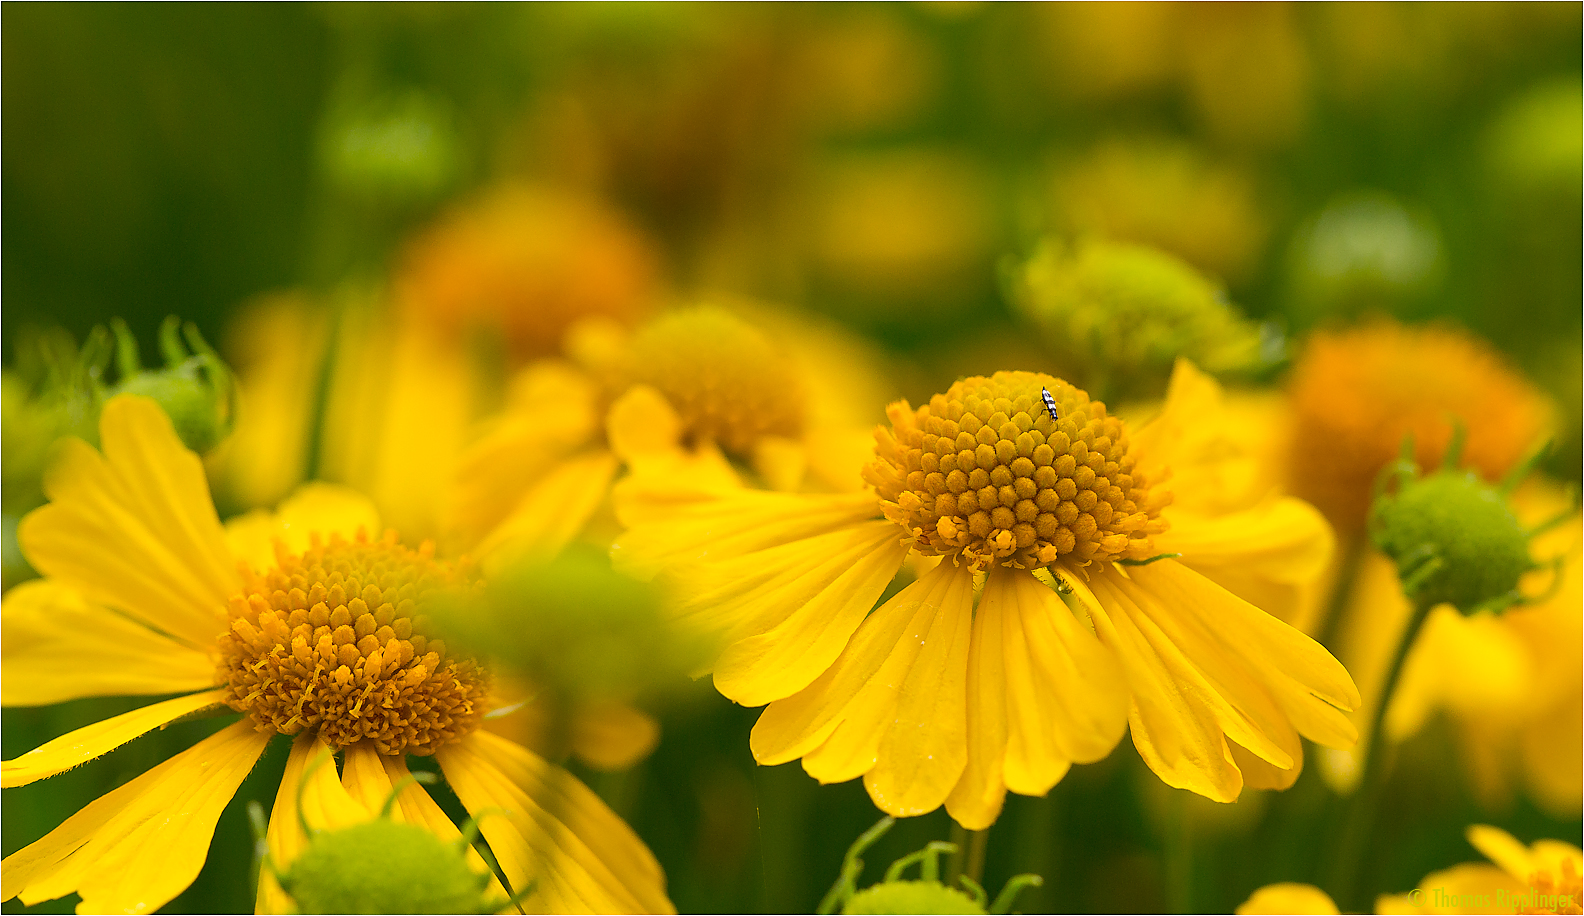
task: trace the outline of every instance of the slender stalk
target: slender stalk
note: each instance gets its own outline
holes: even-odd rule
[[[964,873],[964,865],[969,833],[963,826],[953,821],[950,837],[950,841],[955,848],[949,857],[944,883],[948,886],[955,886],[958,876]]]
[[[982,883],[988,837],[990,828],[970,832],[965,875],[978,885]]]
[[[1346,906],[1352,902],[1356,883],[1364,861],[1370,853],[1375,820],[1395,750],[1386,746],[1384,731],[1387,713],[1401,676],[1406,659],[1433,605],[1427,601],[1416,604],[1394,653],[1368,732],[1365,769],[1348,811],[1341,840],[1335,847],[1339,859],[1333,874],[1332,888],[1339,906]]]

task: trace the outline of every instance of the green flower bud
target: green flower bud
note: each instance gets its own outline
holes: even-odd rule
[[[1104,390],[1102,397],[1145,397],[1159,394],[1178,356],[1185,356],[1212,373],[1253,370],[1271,361],[1259,327],[1243,319],[1227,301],[1223,288],[1179,258],[1148,246],[1090,239],[1071,247],[1047,240],[1010,278],[1013,304],[1042,331],[1066,377],[1080,376],[1090,391]]]
[[[965,893],[945,886],[937,881],[898,881],[877,884],[856,893],[843,905],[841,912],[846,914],[985,914],[984,906]]]
[[[941,853],[954,854],[958,848],[955,844],[937,841],[896,861],[887,869],[882,882],[860,891],[855,886],[863,870],[862,853],[888,831],[895,822],[892,817],[885,817],[859,837],[847,851],[839,879],[823,899],[816,912],[829,915],[839,905],[843,914],[942,914],[947,913],[1006,914],[1023,887],[1042,885],[1042,879],[1035,875],[1019,875],[1011,878],[989,907],[984,888],[966,875],[958,875],[963,891],[947,886],[939,880],[939,857]],[[920,880],[903,880],[902,873],[916,862],[920,868]]]
[[[469,913],[492,912],[484,894],[491,876],[472,871],[462,848],[444,841],[423,826],[380,818],[342,829],[317,833],[281,879],[281,887],[292,897],[301,913]]]
[[[1405,595],[1418,606],[1447,603],[1470,615],[1481,610],[1500,610],[1524,599],[1518,588],[1520,577],[1535,567],[1527,544],[1536,531],[1523,528],[1506,499],[1539,455],[1520,465],[1501,485],[1490,484],[1471,471],[1455,468],[1462,446],[1461,429],[1447,451],[1443,468],[1424,477],[1412,462],[1412,440],[1405,441],[1403,457],[1384,470],[1370,511],[1369,526],[1372,542],[1396,563]]]
[[[484,596],[470,596],[465,607],[441,599],[433,611],[436,622],[452,637],[522,673],[557,700],[569,702],[623,698],[668,685],[693,670],[703,660],[697,646],[680,635],[662,610],[660,596],[652,586],[614,572],[604,555],[574,548],[551,562],[523,560],[493,571]]]
[[[235,389],[230,371],[190,322],[183,326],[175,316],[170,316],[161,324],[160,345],[167,367],[156,370],[142,370],[136,343],[125,324],[118,319],[112,321],[116,342],[117,365],[122,379],[107,395],[134,394],[154,398],[171,419],[177,433],[186,446],[200,453],[209,452],[229,435],[234,425]],[[183,333],[192,352],[183,346]]]

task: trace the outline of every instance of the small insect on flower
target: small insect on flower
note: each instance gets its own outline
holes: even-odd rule
[[[1055,402],[1048,388],[1042,388],[1042,399],[1053,420],[1060,420]]]

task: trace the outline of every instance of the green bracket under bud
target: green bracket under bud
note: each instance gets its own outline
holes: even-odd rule
[[[111,321],[120,381],[108,394],[133,394],[151,397],[166,411],[184,444],[200,454],[211,450],[229,435],[234,425],[236,408],[236,388],[231,371],[203,338],[193,322],[182,323],[176,316],[168,316],[159,331],[159,346],[166,364],[163,369],[146,369],[142,367],[137,344],[125,323],[118,318]]]
[[[839,879],[822,900],[817,911],[822,916],[839,910],[845,914],[929,914],[936,913],[1003,914],[1009,911],[1019,892],[1025,887],[1042,885],[1042,879],[1035,875],[1021,875],[1011,878],[987,910],[988,896],[979,884],[966,876],[958,876],[963,889],[946,886],[939,879],[939,854],[957,852],[956,844],[940,841],[931,842],[923,849],[896,860],[886,871],[883,881],[860,891],[855,885],[864,867],[861,855],[895,824],[894,818],[885,817],[859,837],[847,851]],[[901,874],[916,862],[920,868],[920,880],[904,880]]]

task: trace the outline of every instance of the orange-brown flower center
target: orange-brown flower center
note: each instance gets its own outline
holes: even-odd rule
[[[450,654],[442,641],[425,635],[426,619],[418,610],[426,597],[437,589],[469,585],[468,573],[434,559],[428,545],[416,552],[397,543],[394,531],[376,542],[361,534],[351,542],[337,536],[296,556],[277,546],[277,565],[230,601],[231,628],[220,638],[220,675],[227,685],[229,706],[252,717],[260,729],[290,735],[312,728],[329,744],[340,748],[368,738],[382,754],[432,754],[438,747],[473,730],[484,710],[485,672],[471,659]]]
[[[913,533],[916,548],[927,554],[961,554],[977,565],[993,561],[1028,568],[1070,558],[1080,561],[1142,559],[1155,555],[1150,538],[1166,529],[1158,511],[1170,501],[1169,493],[1152,491],[1135,466],[1124,424],[1081,390],[1053,376],[1026,372],[997,372],[994,376],[963,379],[915,411],[904,402],[891,407],[892,430],[878,433],[877,457],[865,472],[882,499],[884,514]],[[1053,419],[1042,401],[1042,388],[1051,392],[1060,419]]]

